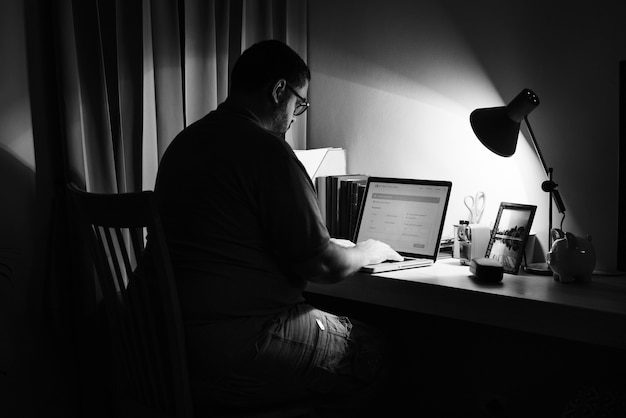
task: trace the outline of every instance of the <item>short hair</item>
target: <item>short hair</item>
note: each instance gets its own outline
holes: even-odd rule
[[[285,79],[291,86],[300,87],[311,79],[310,70],[299,55],[292,49],[284,43],[276,40],[265,40],[257,43],[245,50],[235,63],[231,76],[231,90],[253,91],[261,88],[267,84],[276,82],[280,79]]]

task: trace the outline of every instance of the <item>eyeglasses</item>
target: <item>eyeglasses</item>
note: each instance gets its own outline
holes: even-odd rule
[[[310,103],[304,98],[297,93],[292,87],[287,84],[286,85],[286,86],[300,101],[296,106],[293,113],[294,116],[298,116],[301,115],[309,109]]]

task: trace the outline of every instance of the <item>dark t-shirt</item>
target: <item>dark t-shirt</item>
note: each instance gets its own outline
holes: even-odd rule
[[[310,259],[325,250],[329,243],[329,235],[319,212],[314,188],[305,170],[287,143],[281,138],[263,128],[253,114],[224,104],[180,133],[169,146],[160,163],[155,190],[176,278],[185,323],[191,362],[205,362],[204,366],[214,369],[218,359],[210,359],[226,355],[235,363],[250,353],[265,324],[278,314],[301,301],[306,281],[290,269],[291,263]],[[231,366],[227,362],[219,365],[227,369]]]

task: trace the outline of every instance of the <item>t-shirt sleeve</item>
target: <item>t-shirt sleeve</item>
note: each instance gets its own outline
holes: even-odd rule
[[[320,213],[315,190],[305,170],[291,149],[283,149],[275,153],[276,158],[264,165],[263,169],[267,171],[267,182],[263,185],[261,198],[262,217],[261,221],[270,238],[268,242],[272,247],[272,251],[279,257],[296,262],[308,260],[325,250],[329,243],[330,238],[326,227]]]

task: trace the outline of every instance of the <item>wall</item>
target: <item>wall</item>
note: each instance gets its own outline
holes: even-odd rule
[[[370,0],[310,1],[308,62],[313,76],[309,96],[312,106],[309,112],[309,147],[339,146],[348,149],[348,170],[374,175],[452,180],[454,184],[444,234],[452,235],[452,225],[467,216],[462,197],[483,190],[487,196],[487,206],[481,223],[493,224],[500,201],[538,205],[533,229],[545,249],[547,240],[548,195],[539,189],[545,175],[525,136],[520,136],[516,154],[509,158],[494,156],[479,143],[469,126],[469,115],[474,108],[505,105],[524,88],[532,88],[542,102],[529,118],[547,163],[554,168],[554,174],[567,208],[563,229],[579,234],[591,234],[598,253],[597,270],[613,270],[616,266],[617,179],[618,175],[618,61],[626,57],[626,28],[622,22],[626,7],[622,2],[602,1],[563,8],[556,4],[530,0],[520,9],[519,3],[482,0],[467,2],[460,0],[392,0],[384,2]],[[562,221],[555,210],[554,227]]]
[[[16,374],[20,359],[17,341],[21,339],[21,329],[25,324],[25,311],[29,272],[29,258],[32,251],[31,243],[35,196],[34,158],[33,141],[29,102],[22,3],[14,0],[0,3],[0,60],[3,64],[0,68],[0,149],[0,402],[4,412],[11,411],[17,389]]]
[[[36,163],[31,106],[37,103],[30,101],[29,71],[26,51],[25,10],[34,1],[9,0],[0,2],[0,129],[0,415],[9,417],[64,416],[72,416],[64,376],[72,371],[64,369],[52,338],[52,330],[45,325],[43,292],[47,284],[43,278],[47,260],[41,248],[45,246],[48,226],[46,208],[42,206],[36,173]]]

